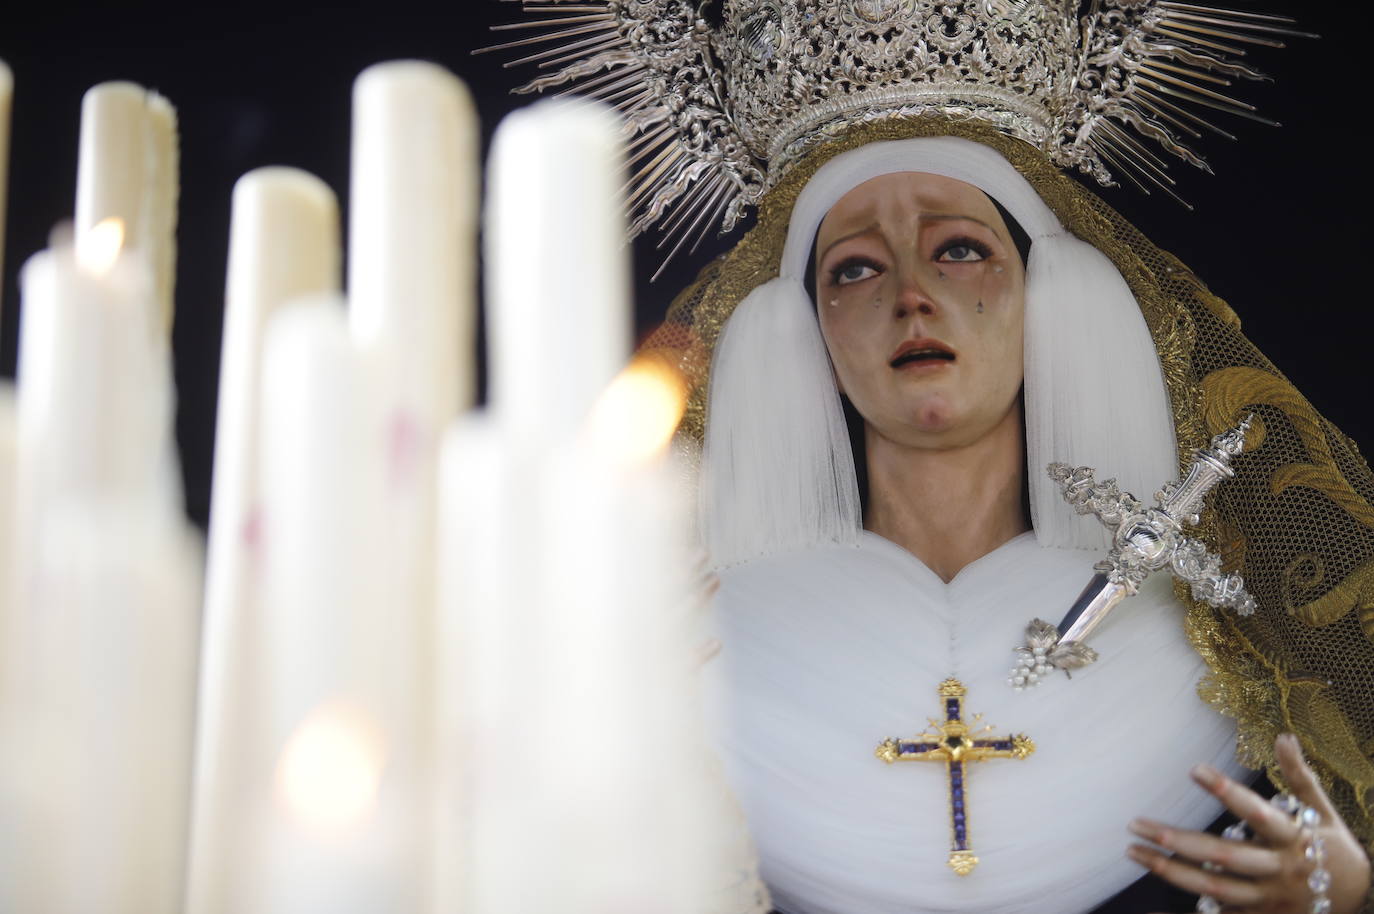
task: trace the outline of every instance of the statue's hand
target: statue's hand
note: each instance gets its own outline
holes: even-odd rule
[[[1303,831],[1290,816],[1245,787],[1207,765],[1194,767],[1192,777],[1201,786],[1219,798],[1230,811],[1245,822],[1254,837],[1247,841],[1230,840],[1195,831],[1177,829],[1143,818],[1131,822],[1130,831],[1157,846],[1133,844],[1127,855],[1156,874],[1183,890],[1213,897],[1225,911],[1243,911],[1249,914],[1310,914],[1316,896],[1307,881],[1315,868]],[[1296,798],[1319,813],[1322,821],[1315,831],[1324,844],[1324,868],[1330,873],[1331,883],[1326,892],[1332,914],[1356,914],[1370,889],[1370,859],[1328,798],[1303,756],[1297,738],[1285,733],[1276,740],[1275,750],[1280,769]]]

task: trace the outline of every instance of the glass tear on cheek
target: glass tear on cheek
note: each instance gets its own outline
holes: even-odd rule
[[[839,299],[833,299],[828,302],[830,307],[838,307],[839,303]]]
[[[993,265],[993,272],[1000,273],[1004,272],[1004,267],[1000,265]]]
[[[977,313],[984,313],[984,305],[982,301],[983,300],[979,300],[977,304],[976,309]]]
[[[937,270],[937,274],[939,279],[943,280],[947,278],[946,274],[942,271]]]

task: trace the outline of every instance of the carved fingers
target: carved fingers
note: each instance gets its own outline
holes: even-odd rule
[[[1215,796],[1241,821],[1219,837],[1140,818],[1130,824],[1131,832],[1151,843],[1130,846],[1127,856],[1183,890],[1201,895],[1199,910],[1220,910],[1259,914],[1319,911],[1334,914],[1354,914],[1370,885],[1369,859],[1324,792],[1317,777],[1303,759],[1297,739],[1286,733],[1276,742],[1275,751],[1280,769],[1292,792],[1269,801],[1208,765],[1199,765],[1190,772],[1194,782]]]

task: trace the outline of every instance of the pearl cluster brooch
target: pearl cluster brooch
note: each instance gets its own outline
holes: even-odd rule
[[[1047,661],[1047,653],[1045,647],[1035,647],[1028,650],[1019,657],[1016,667],[1012,668],[1008,684],[1018,691],[1037,685],[1042,677],[1048,674],[1052,668]]]
[[[1096,652],[1080,642],[1060,643],[1059,634],[1055,626],[1041,619],[1034,619],[1026,626],[1024,644],[1013,649],[1018,656],[1017,664],[1010,672],[1008,684],[1018,691],[1035,686],[1057,668],[1066,672],[1087,665],[1096,659]]]

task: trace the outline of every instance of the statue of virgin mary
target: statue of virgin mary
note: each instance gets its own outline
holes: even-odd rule
[[[636,229],[660,223],[681,238],[757,206],[755,225],[679,296],[651,347],[675,348],[694,391],[682,434],[702,441],[700,537],[721,582],[715,609],[720,650],[703,668],[723,765],[745,817],[774,906],[787,914],[1095,911],[1150,870],[1209,910],[1355,912],[1365,903],[1374,830],[1374,480],[1360,455],[1245,338],[1230,307],[1068,173],[1103,182],[1156,180],[1163,163],[1150,144],[1198,165],[1199,105],[1238,108],[1207,84],[1255,74],[1234,58],[1235,42],[1287,27],[1274,18],[1171,2],[972,0],[728,0],[715,23],[681,0],[543,5],[577,48],[533,88],[567,83],[621,104],[637,140]],[[1027,620],[1061,618],[1109,543],[1101,524],[1071,511],[1045,472],[1050,461],[1091,466],[1141,497],[1176,478],[1193,451],[1252,413],[1246,450],[1203,511],[1195,534],[1245,581],[1259,608],[1246,618],[1209,606],[1157,574],[1093,634],[1098,661],[1069,678],[1037,666],[1035,689],[1013,669]],[[1281,810],[1248,789],[1252,768],[1297,797]],[[1246,824],[1219,838],[1201,833],[1225,808]]]

